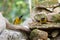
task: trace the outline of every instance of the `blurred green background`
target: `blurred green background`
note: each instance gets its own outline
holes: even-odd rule
[[[0,0],[0,11],[3,11],[4,14],[2,15],[5,17],[12,23],[13,23],[13,20],[17,17],[22,16],[20,15],[24,15],[23,18],[24,20],[23,21],[28,17],[29,17],[30,10],[29,9],[29,0]],[[31,0],[32,2],[32,7],[36,6],[37,5],[41,5],[48,6],[53,5],[59,2],[56,0]]]
[[[20,16],[23,15],[25,15],[23,17],[24,21],[26,17],[29,17],[29,12],[30,14],[29,9],[29,5],[28,1],[30,0],[0,0],[0,11],[3,11],[4,14],[2,15],[5,17],[12,23],[15,18]]]

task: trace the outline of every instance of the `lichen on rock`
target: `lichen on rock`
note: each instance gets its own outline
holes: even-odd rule
[[[44,31],[36,29],[35,28],[32,32],[31,30],[30,39],[32,40],[36,39],[34,40],[40,39],[47,40],[48,36],[48,33]]]

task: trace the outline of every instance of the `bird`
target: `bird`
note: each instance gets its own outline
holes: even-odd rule
[[[20,16],[15,18],[14,22],[12,23],[16,25],[17,25],[22,23],[22,19],[23,15]]]

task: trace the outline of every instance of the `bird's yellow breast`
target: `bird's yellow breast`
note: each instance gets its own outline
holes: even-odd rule
[[[20,19],[17,17],[14,21],[15,26],[16,25],[21,23],[22,21],[22,19]]]

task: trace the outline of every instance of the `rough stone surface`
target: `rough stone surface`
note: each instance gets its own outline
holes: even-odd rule
[[[30,23],[29,26],[31,29],[34,28],[47,28],[45,29],[50,28],[60,28],[60,23],[54,23],[42,24],[38,23],[34,22],[36,23]]]
[[[31,30],[30,39],[32,40],[36,40],[40,39],[47,40],[48,36],[48,33],[44,31],[36,29],[35,28],[32,32]]]
[[[0,40],[27,40],[27,35],[22,33],[23,32],[12,31],[14,30],[7,30],[7,29],[3,31],[0,35]]]

